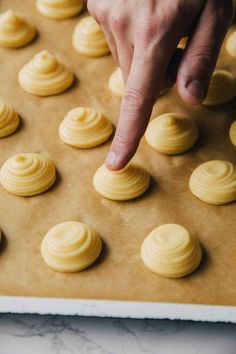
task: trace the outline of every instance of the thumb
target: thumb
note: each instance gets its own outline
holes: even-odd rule
[[[232,12],[232,2],[227,0],[222,0],[218,1],[208,1],[204,10],[200,18],[195,31],[189,41],[178,71],[177,80],[177,87],[180,95],[185,102],[195,104],[199,104],[203,102],[206,97],[210,80],[216,64],[223,41],[231,22]]]

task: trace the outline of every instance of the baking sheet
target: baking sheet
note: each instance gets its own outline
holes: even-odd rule
[[[150,148],[143,139],[135,160],[144,166],[152,176],[152,184],[150,190],[142,197],[134,201],[122,203],[106,200],[97,195],[92,186],[92,178],[97,168],[102,164],[109,149],[109,142],[95,149],[81,150],[67,146],[60,141],[57,132],[59,124],[69,110],[80,105],[91,106],[101,111],[116,124],[120,105],[120,101],[111,95],[107,86],[109,76],[116,67],[111,56],[95,59],[84,58],[72,48],[71,35],[79,17],[61,21],[48,20],[39,15],[34,8],[34,1],[4,0],[0,4],[0,12],[10,7],[22,13],[34,23],[39,33],[37,39],[30,45],[18,50],[0,49],[0,95],[7,101],[12,104],[22,117],[22,124],[17,133],[0,141],[0,167],[8,157],[21,152],[38,152],[43,154],[55,163],[58,173],[56,185],[49,191],[39,196],[26,198],[17,197],[9,194],[0,187],[0,226],[4,234],[4,240],[0,256],[0,295],[7,296],[108,300],[188,304],[197,304],[235,306],[236,302],[236,202],[222,207],[208,205],[195,198],[188,189],[188,179],[193,169],[201,163],[210,159],[226,159],[236,164],[236,150],[229,141],[228,130],[231,123],[236,117],[236,101],[216,108],[186,106],[179,98],[175,89],[160,99],[154,109],[153,115],[172,111],[189,114],[196,120],[200,128],[200,140],[191,152],[175,157],[170,157],[159,154]],[[204,259],[198,271],[182,279],[165,279],[149,272],[144,266],[140,258],[140,247],[144,238],[153,228],[164,223],[180,223],[199,238],[204,250]],[[45,265],[40,255],[40,244],[47,231],[56,224],[68,220],[78,220],[93,226],[100,234],[104,241],[104,251],[99,261],[86,271],[74,274],[63,274],[52,271]],[[75,73],[77,79],[73,86],[66,93],[56,96],[44,98],[36,97],[24,92],[18,85],[17,74],[20,68],[36,53],[44,49],[50,50]],[[236,66],[223,51],[219,66],[236,72]]]
[[[236,323],[236,307],[228,306],[200,305],[165,303],[129,301],[105,300],[92,300],[74,299],[52,298],[17,297],[0,297],[0,312],[6,313],[11,313],[50,314],[73,315],[87,316],[106,317],[132,318],[141,319],[139,318],[182,320],[206,321],[215,322],[229,322]]]

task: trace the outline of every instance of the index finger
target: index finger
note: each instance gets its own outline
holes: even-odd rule
[[[163,85],[167,64],[167,57],[165,49],[149,53],[145,53],[138,48],[134,48],[134,53],[131,68],[126,85],[125,93],[122,100],[121,109],[117,129],[112,143],[111,148],[106,160],[107,167],[112,170],[120,170],[128,163],[135,153],[138,147],[141,138],[145,131],[157,96]]]

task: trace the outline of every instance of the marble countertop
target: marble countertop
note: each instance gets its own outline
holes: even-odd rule
[[[114,319],[102,318],[93,318],[62,316],[18,315],[7,314],[0,314],[0,354],[102,354],[212,354],[236,354],[236,324],[210,323],[203,323],[187,321],[147,320]]]

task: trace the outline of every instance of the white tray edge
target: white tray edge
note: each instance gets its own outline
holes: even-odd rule
[[[104,300],[71,299],[57,298],[42,298],[32,297],[10,296],[0,296],[0,313],[9,313],[50,314],[71,315],[88,316],[103,317],[134,318],[167,319],[176,320],[174,319],[201,321],[218,322],[229,322],[236,323],[236,306],[201,305],[165,303],[145,302],[122,301]]]

